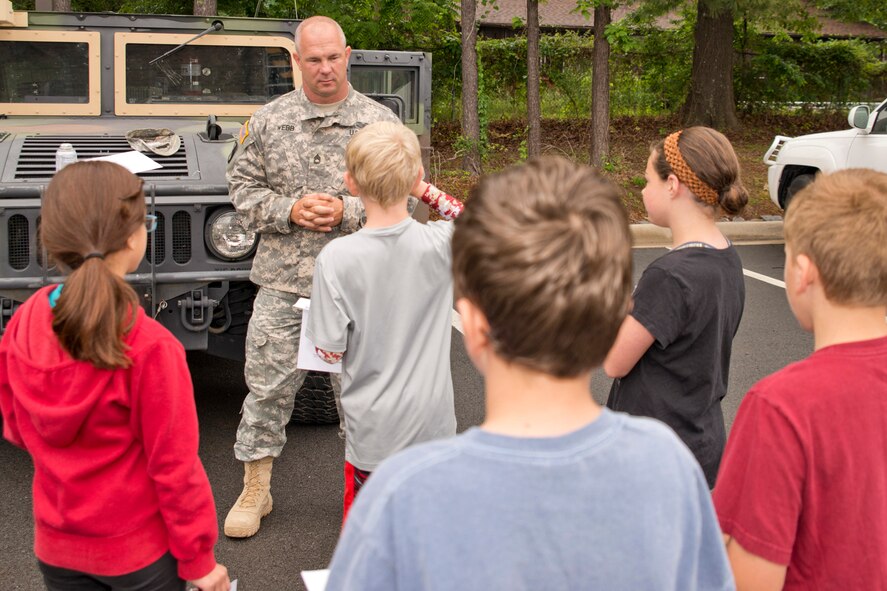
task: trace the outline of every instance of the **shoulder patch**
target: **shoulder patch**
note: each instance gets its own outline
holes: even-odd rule
[[[249,135],[249,121],[246,121],[241,127],[239,134],[239,143],[242,145]]]

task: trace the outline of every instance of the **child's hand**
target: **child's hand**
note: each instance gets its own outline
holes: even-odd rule
[[[415,197],[420,199],[427,189],[429,183],[424,181],[424,168],[420,167],[418,178],[411,191],[411,196]]]
[[[217,563],[212,571],[208,574],[198,579],[192,580],[191,583],[197,587],[200,591],[229,591],[230,587],[230,581],[227,569],[224,565]]]

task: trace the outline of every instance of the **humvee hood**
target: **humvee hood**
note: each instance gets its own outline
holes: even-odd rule
[[[90,363],[73,359],[61,346],[52,329],[52,312],[47,298],[52,286],[38,292],[16,312],[16,321],[12,323],[4,337],[7,360],[5,364],[10,386],[15,393],[15,399],[26,410],[37,433],[52,447],[63,447],[72,443],[97,403],[101,398],[113,376],[114,371],[96,368]]]

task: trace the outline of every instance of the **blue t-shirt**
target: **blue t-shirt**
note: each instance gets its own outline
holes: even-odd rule
[[[726,590],[735,588],[706,482],[691,453],[666,426],[650,419],[636,418],[604,409],[598,419],[576,432],[553,438],[520,438],[496,435],[475,427],[457,437],[415,446],[381,464],[357,497],[332,562],[327,591],[343,589],[380,590],[578,590],[582,589],[667,591]]]

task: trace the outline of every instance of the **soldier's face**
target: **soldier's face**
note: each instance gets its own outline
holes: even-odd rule
[[[296,61],[302,75],[303,88],[308,99],[317,104],[327,104],[337,102],[346,98],[348,91],[346,69],[351,51],[351,48],[344,45],[335,27],[322,23],[318,23],[302,31]]]

